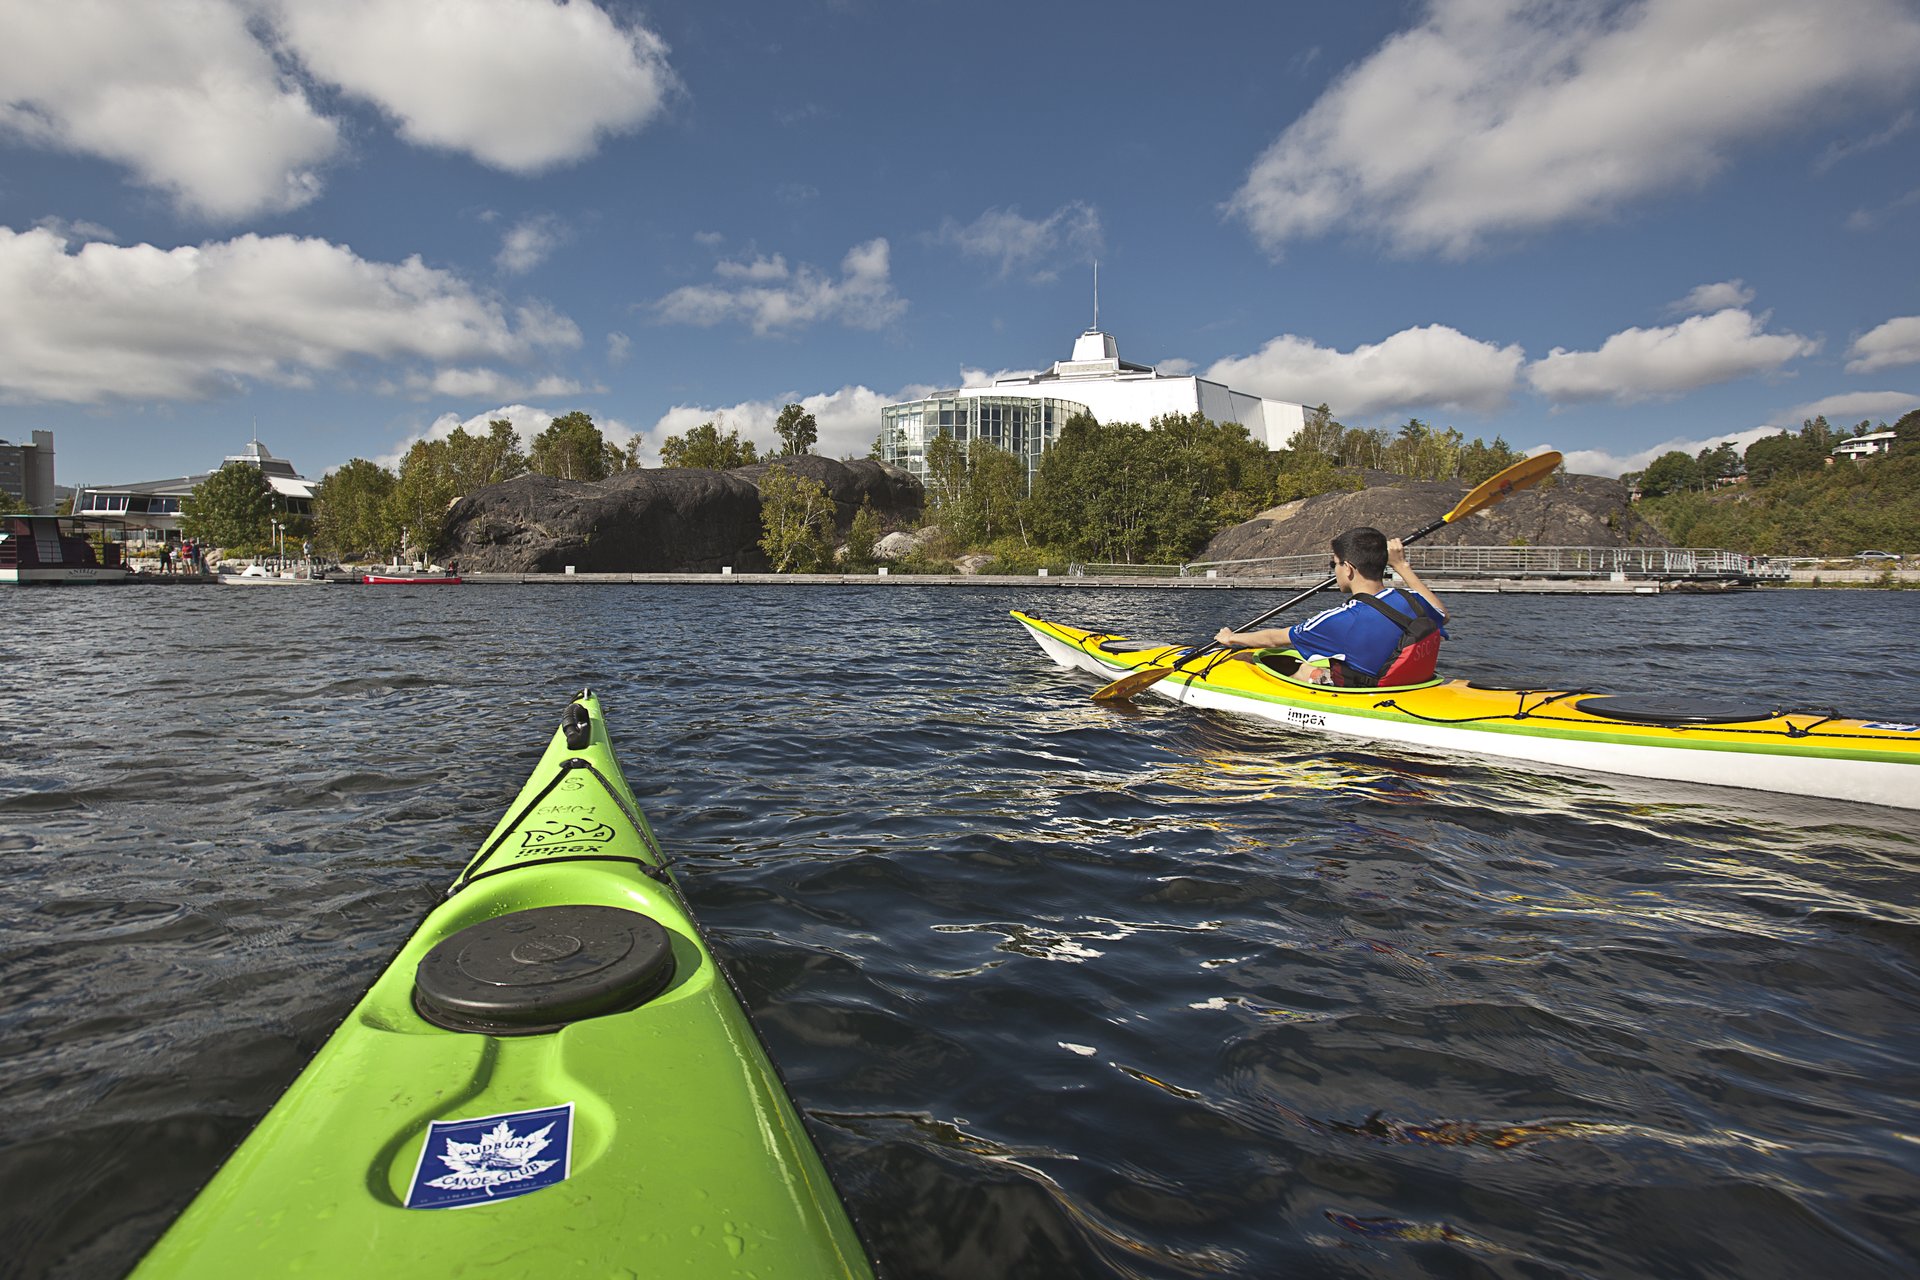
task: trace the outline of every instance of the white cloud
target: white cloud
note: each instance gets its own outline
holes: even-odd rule
[[[399,384],[387,383],[379,389],[385,392],[403,392],[417,399],[439,398],[504,400],[604,393],[605,387],[590,386],[561,375],[549,374],[529,379],[486,367],[456,367],[408,374]]]
[[[316,112],[301,86],[288,80],[248,27],[249,10],[231,0],[63,0],[59,3],[8,5],[0,48],[0,131],[60,151],[94,156],[125,167],[139,184],[164,192],[190,214],[219,221],[293,209],[313,199],[320,189],[319,169],[336,153],[339,141],[335,123]]]
[[[798,403],[815,417],[820,438],[813,452],[829,457],[866,457],[879,433],[882,406],[913,397],[908,391],[889,397],[863,386],[849,385],[835,391],[807,396],[743,402],[724,407],[676,406],[660,417],[646,433],[649,458],[657,465],[659,447],[669,435],[678,435],[711,420],[721,432],[738,431],[742,439],[752,441],[764,453],[780,444],[773,426],[786,403]]]
[[[1781,415],[1784,424],[1797,426],[1805,420],[1825,415],[1837,425],[1843,423],[1849,425],[1863,418],[1874,418],[1892,422],[1907,411],[1920,406],[1920,396],[1913,393],[1888,391],[1842,393],[1826,397],[1792,408]]]
[[[1920,14],[1898,0],[1646,0],[1621,6],[1522,3],[1518,0],[1431,0],[1425,17],[1346,72],[1260,156],[1227,208],[1276,254],[1290,241],[1352,227],[1375,231],[1401,251],[1468,254],[1494,236],[1608,215],[1637,197],[1706,180],[1743,144],[1803,125],[1811,114],[1844,109],[1910,85],[1920,64]]]
[[[1669,304],[1666,310],[1667,314],[1695,315],[1715,312],[1731,308],[1744,308],[1754,300],[1755,292],[1738,279],[1696,286],[1684,297]]]
[[[326,3],[277,0],[273,23],[284,44],[313,75],[375,105],[397,122],[401,137],[412,144],[463,152],[491,167],[528,175],[590,155],[604,136],[633,132],[658,115],[677,86],[663,41],[642,26],[618,22],[590,0],[333,0]]]
[[[1402,330],[1375,344],[1362,344],[1349,353],[1323,347],[1312,341],[1289,333],[1271,340],[1258,353],[1216,361],[1203,376],[1239,390],[1310,405],[1328,404],[1336,416],[1361,417],[1394,410],[1430,411],[1439,409],[1496,410],[1508,401],[1525,354],[1517,344],[1501,347],[1471,338],[1445,325],[1431,325]]]
[[[1845,367],[1847,373],[1866,373],[1903,365],[1920,363],[1920,316],[1905,316],[1889,319],[1854,340],[1848,353],[1851,358]]]
[[[1920,188],[1915,188],[1877,208],[1857,208],[1843,221],[1846,229],[1856,232],[1865,232],[1875,230],[1888,219],[1906,209],[1920,203]]]
[[[323,167],[340,152],[340,125],[316,106],[314,89],[336,86],[384,111],[409,143],[469,153],[482,164],[530,174],[590,154],[603,136],[633,131],[657,116],[678,86],[659,38],[641,26],[619,22],[587,0],[328,0],[65,0],[7,6],[0,49],[0,135],[117,164],[196,218],[229,221],[298,209],[320,193]]]
[[[1825,173],[1841,162],[1885,145],[1912,128],[1916,120],[1914,109],[1906,109],[1884,128],[1862,139],[1849,142],[1837,142],[1829,145],[1815,165],[1815,172]]]
[[[619,331],[608,332],[606,339],[607,357],[609,363],[617,365],[624,364],[631,356],[632,340],[628,335]]]
[[[789,271],[782,257],[758,258],[749,263],[721,262],[715,272],[727,284],[684,286],[652,304],[662,321],[709,327],[728,321],[747,323],[759,336],[832,320],[853,328],[877,329],[898,318],[908,305],[891,289],[888,240],[879,238],[850,248],[843,261],[839,280],[806,263]]]
[[[416,257],[397,263],[371,262],[318,238],[251,236],[170,249],[89,243],[72,252],[64,239],[44,229],[19,232],[0,226],[0,399],[12,402],[203,398],[251,380],[294,386],[356,358],[454,363],[484,360],[524,361],[546,348],[578,346],[580,333],[570,320],[540,305],[521,307],[514,315],[452,273],[426,266]]]
[[[1089,261],[1102,250],[1103,230],[1097,209],[1077,200],[1062,206],[1044,219],[1026,219],[1015,209],[988,209],[964,227],[948,217],[931,237],[935,243],[954,245],[965,255],[996,262],[1000,279],[1020,271],[1038,283],[1054,280],[1063,261],[1075,263]]]
[[[1154,366],[1160,373],[1171,376],[1186,376],[1192,374],[1197,367],[1194,361],[1177,357],[1160,361]]]
[[[1761,331],[1766,319],[1732,307],[1710,315],[1689,317],[1676,325],[1651,329],[1631,328],[1610,336],[1598,351],[1580,352],[1557,348],[1528,367],[1527,376],[1534,389],[1561,402],[1608,399],[1629,402],[1677,394],[1747,376],[1773,372],[1792,359],[1816,353],[1820,342],[1789,333],[1769,334]]]
[[[1564,464],[1569,473],[1616,477],[1628,471],[1643,471],[1655,458],[1676,450],[1693,457],[1703,450],[1731,442],[1741,453],[1756,440],[1780,432],[1778,426],[1761,426],[1737,432],[1697,439],[1672,439],[1631,453],[1617,454],[1601,449],[1565,451]]]
[[[567,234],[565,223],[555,215],[541,214],[524,218],[504,235],[501,248],[495,259],[495,264],[501,271],[511,274],[525,274],[543,263],[565,239]]]

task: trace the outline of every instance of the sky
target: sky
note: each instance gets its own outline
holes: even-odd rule
[[[809,408],[829,456],[866,456],[884,404],[1063,360],[1097,313],[1125,359],[1331,410],[1347,425],[1394,428],[1412,418],[1524,449],[1559,448],[1575,470],[1618,475],[1669,449],[1745,442],[1820,413],[1844,428],[1920,407],[1920,0],[1430,0],[1424,3],[1308,4],[1285,0],[1007,4],[994,0],[662,0],[0,0],[0,439],[53,430],[59,484],[125,483],[209,470],[256,438],[313,479],[357,456],[394,465],[414,441],[508,417],[527,438],[574,409],[654,463],[662,439],[709,420],[768,445],[782,404]]]

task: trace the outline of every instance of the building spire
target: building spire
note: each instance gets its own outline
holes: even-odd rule
[[[1091,327],[1093,331],[1098,331],[1099,327],[1098,312],[1099,301],[1098,296],[1098,262],[1096,258],[1093,263],[1093,322]]]

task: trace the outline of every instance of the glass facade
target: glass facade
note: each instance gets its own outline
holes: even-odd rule
[[[940,435],[952,436],[965,445],[976,439],[987,441],[1023,460],[1030,489],[1041,458],[1071,416],[1089,411],[1081,404],[1062,399],[949,393],[921,400],[889,405],[882,408],[882,459],[905,469],[926,482],[926,445]]]

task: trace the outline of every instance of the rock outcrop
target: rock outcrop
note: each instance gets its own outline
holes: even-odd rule
[[[1351,527],[1369,525],[1399,537],[1433,521],[1454,507],[1470,488],[1462,483],[1414,481],[1370,471],[1364,491],[1321,495],[1273,508],[1215,536],[1194,559],[1209,562],[1324,553],[1332,537]],[[1626,487],[1618,480],[1582,475],[1563,475],[1550,487],[1525,490],[1425,538],[1428,545],[1531,546],[1667,546],[1669,541],[1631,508]]]
[[[758,482],[772,463],[725,470],[673,468],[631,470],[598,482],[578,482],[531,474],[482,488],[450,507],[443,561],[463,572],[562,572],[570,564],[579,572],[714,572],[729,565],[744,573],[768,568],[758,543],[762,535]],[[838,529],[843,531],[865,500],[888,523],[917,520],[925,494],[920,483],[904,469],[873,460],[841,461],[804,454],[778,463],[825,485],[836,504]]]

